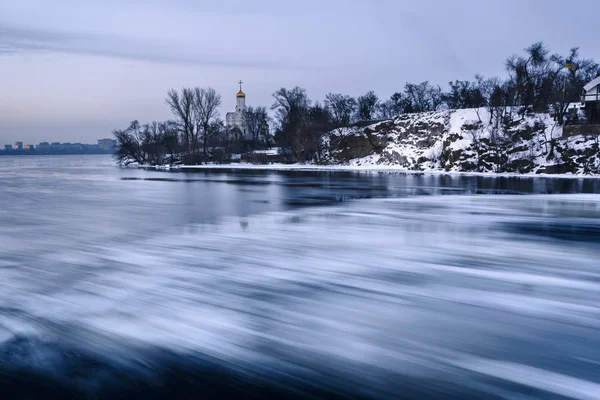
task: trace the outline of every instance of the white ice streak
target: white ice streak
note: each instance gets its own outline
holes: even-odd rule
[[[456,365],[469,370],[543,390],[560,395],[583,400],[600,400],[600,384],[580,379],[570,376],[521,364],[494,360],[478,359],[473,359],[455,363]]]
[[[599,328],[600,272],[597,268],[600,249],[571,242],[528,238],[511,231],[511,224],[540,221],[567,211],[582,218],[598,212],[598,196],[438,196],[403,199],[365,200],[341,206],[225,219],[222,223],[183,226],[134,243],[107,242],[79,249],[69,247],[17,268],[0,268],[0,287],[5,308],[16,307],[28,315],[32,327],[41,319],[100,333],[116,341],[131,341],[167,347],[179,351],[199,352],[232,362],[283,363],[294,359],[322,357],[333,364],[356,363],[402,373],[418,373],[423,368],[440,368],[436,360],[452,349],[460,354],[498,351],[497,343],[518,338],[536,346],[544,322],[557,331],[568,327]],[[567,395],[573,382],[561,377],[542,388]],[[495,364],[497,377],[523,381],[504,367],[509,364]],[[488,374],[492,365],[479,363],[460,366]],[[521,366],[536,387],[541,387],[536,369]],[[582,387],[598,387],[595,383],[581,381]],[[5,331],[16,325],[3,323]]]

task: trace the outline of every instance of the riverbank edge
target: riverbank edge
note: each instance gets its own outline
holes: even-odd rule
[[[541,174],[529,173],[525,174],[513,173],[473,172],[428,170],[420,171],[403,168],[395,166],[375,165],[358,166],[340,165],[289,164],[252,164],[238,163],[236,164],[213,164],[191,165],[177,165],[173,166],[165,165],[152,166],[146,165],[130,165],[129,167],[161,171],[177,171],[186,172],[216,170],[263,171],[285,171],[314,172],[342,172],[365,173],[394,173],[416,175],[430,175],[465,176],[497,177],[516,178],[530,178],[534,177],[564,179],[600,179],[600,175],[587,175],[567,173],[568,174]]]

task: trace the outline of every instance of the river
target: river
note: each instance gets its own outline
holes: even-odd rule
[[[107,156],[0,157],[0,392],[12,398],[373,398],[575,398],[600,399],[600,179],[459,176],[386,173],[213,170],[180,173],[119,167]]]

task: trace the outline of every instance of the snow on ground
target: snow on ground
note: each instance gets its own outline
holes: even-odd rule
[[[363,128],[346,128],[333,131],[332,135],[338,138],[342,136],[366,136],[371,135],[384,143],[384,148],[380,150],[374,148],[372,154],[364,156],[342,160],[342,164],[353,166],[385,165],[425,171],[434,171],[445,170],[456,172],[467,171],[482,171],[494,172],[500,169],[517,170],[521,172],[535,172],[570,162],[572,172],[589,174],[600,169],[600,156],[594,156],[594,152],[589,153],[589,148],[597,148],[597,141],[582,137],[562,139],[562,129],[549,114],[528,114],[520,117],[517,109],[509,110],[512,114],[512,120],[508,127],[501,125],[494,129],[489,109],[479,108],[412,114],[400,116],[392,121],[386,121]],[[498,146],[508,159],[507,166],[498,166],[497,156],[498,150],[493,147]],[[340,149],[331,148],[331,141],[327,137],[326,147],[334,156]],[[564,156],[570,149],[576,152],[567,160]],[[588,160],[590,165],[583,165]],[[337,162],[336,157],[330,157]]]
[[[273,149],[269,149],[255,150],[251,152],[254,154],[275,155],[276,155],[280,154],[278,148],[274,148]]]

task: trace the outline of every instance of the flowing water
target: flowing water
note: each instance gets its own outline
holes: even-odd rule
[[[336,172],[242,171],[164,172],[117,168],[107,156],[52,156],[43,157],[0,157],[0,393],[7,398],[419,398],[600,399],[600,179],[519,178]]]

